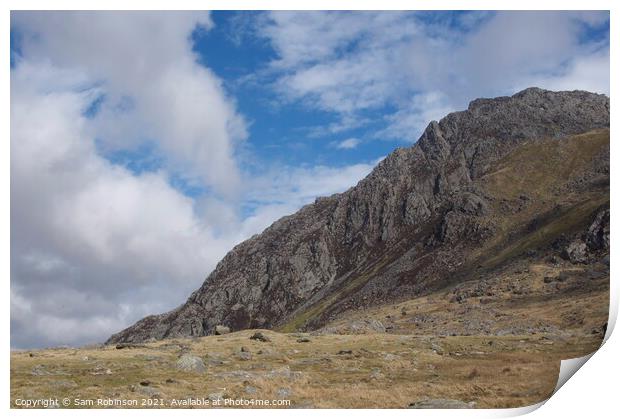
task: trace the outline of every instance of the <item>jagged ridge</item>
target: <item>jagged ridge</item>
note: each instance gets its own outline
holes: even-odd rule
[[[186,303],[169,313],[147,317],[110,338],[107,343],[211,334],[215,325],[224,324],[235,330],[250,328],[312,329],[320,326],[341,312],[421,294],[466,274],[475,249],[490,241],[497,230],[495,197],[482,187],[480,181],[497,162],[529,139],[559,138],[609,126],[609,99],[605,96],[580,91],[554,92],[531,88],[509,97],[473,100],[466,111],[452,113],[438,122],[431,122],[415,146],[397,149],[382,161],[368,176],[346,192],[319,199],[290,216],[280,219],[264,231],[233,248]]]

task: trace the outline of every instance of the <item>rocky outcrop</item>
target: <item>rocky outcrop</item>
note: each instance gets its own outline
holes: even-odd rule
[[[575,239],[568,244],[562,254],[564,258],[575,264],[580,263],[586,263],[590,260],[595,259],[601,254],[609,251],[609,242],[610,232],[609,228],[610,220],[610,212],[608,208],[604,208],[597,213],[592,223],[582,237]]]
[[[599,251],[608,251],[610,243],[610,212],[608,208],[605,208],[600,211],[590,226],[585,237],[585,242],[589,250],[594,252]]]
[[[465,111],[452,113],[438,122],[431,122],[415,146],[397,149],[383,160],[368,176],[346,192],[323,198],[276,222],[266,230],[233,248],[186,303],[171,312],[146,318],[111,337],[107,343],[144,341],[148,338],[212,335],[216,324],[233,329],[282,327],[296,329],[315,329],[340,312],[421,293],[454,279],[472,248],[492,238],[497,227],[493,215],[494,199],[479,183],[495,164],[522,143],[545,138],[557,139],[609,126],[609,99],[605,96],[580,91],[554,92],[531,88],[510,97],[474,100]],[[585,239],[589,246],[608,247],[609,229],[602,220]]]
[[[569,244],[566,248],[564,253],[564,257],[569,260],[573,263],[583,263],[587,261],[587,248],[585,243],[581,239],[576,239]]]

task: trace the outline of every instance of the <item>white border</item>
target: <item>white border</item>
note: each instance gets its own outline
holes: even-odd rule
[[[2,337],[5,349],[2,365],[4,377],[0,404],[10,417],[80,417],[87,414],[93,418],[106,417],[112,414],[116,417],[137,417],[154,418],[176,416],[206,417],[210,416],[227,417],[247,416],[268,418],[289,416],[291,412],[284,410],[207,410],[159,411],[151,410],[129,411],[117,411],[97,410],[93,411],[47,410],[43,411],[9,410],[9,400],[10,338],[9,334],[10,306],[9,234],[10,230],[10,157],[9,146],[10,102],[9,89],[10,85],[9,44],[10,10],[87,9],[97,10],[102,9],[124,10],[145,8],[161,10],[269,10],[276,9],[315,10],[320,9],[343,10],[521,10],[611,10],[611,97],[615,97],[617,92],[613,74],[617,74],[618,68],[615,47],[619,42],[618,27],[614,26],[617,1],[592,0],[588,1],[566,0],[562,2],[523,0],[519,1],[509,0],[498,1],[482,0],[457,1],[453,0],[368,1],[338,0],[305,0],[293,2],[275,1],[220,0],[216,1],[180,0],[173,1],[155,0],[147,2],[130,2],[121,0],[95,1],[60,0],[53,2],[38,0],[7,0],[2,3],[5,9],[2,15],[2,31],[1,35],[3,50],[1,69],[5,96],[2,105],[2,116],[5,135],[1,145],[0,159],[2,201],[0,205],[2,241],[2,250],[0,262],[4,275]],[[609,417],[615,411],[616,385],[619,371],[617,354],[620,345],[617,336],[608,334],[608,340],[576,375],[570,380],[548,401],[541,406],[521,409],[497,409],[464,411],[394,410],[383,412],[367,409],[357,410],[351,413],[364,419],[384,414],[396,417],[430,417],[434,418],[473,417],[500,417],[515,416],[537,408],[530,416],[534,418],[565,417]],[[614,269],[617,253],[616,248],[612,246],[610,333],[617,317],[618,305],[618,284],[614,277]],[[349,413],[345,410],[296,410],[294,415],[301,418],[318,415],[332,417]],[[617,194],[613,163],[619,159],[618,148],[614,143],[615,131],[612,127],[611,156],[612,169],[611,186],[611,199],[613,203]],[[618,230],[614,218],[616,204],[612,203],[612,237],[617,237]],[[616,106],[611,106],[611,125],[616,119]]]

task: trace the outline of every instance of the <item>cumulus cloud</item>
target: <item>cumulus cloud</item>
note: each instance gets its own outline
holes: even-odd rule
[[[344,140],[330,143],[332,146],[338,149],[346,150],[355,149],[361,142],[359,139],[355,138],[349,138]]]
[[[198,176],[210,186],[222,193],[239,192],[240,174],[233,155],[235,144],[246,137],[245,120],[236,112],[234,102],[225,93],[218,78],[207,68],[198,64],[191,48],[190,35],[197,26],[207,30],[213,25],[208,13],[184,12],[14,12],[12,16],[12,25],[19,31],[22,50],[22,60],[37,65],[48,63],[59,68],[73,68],[88,75],[90,84],[97,85],[105,96],[94,123],[98,136],[109,149],[127,148],[130,142],[140,143],[148,138],[156,141],[166,155],[168,164],[190,176]]]
[[[245,136],[243,119],[221,86],[221,82],[209,69],[196,65],[188,39],[195,25],[211,26],[207,14],[109,13],[23,13],[13,13],[13,28],[20,32],[20,53],[11,72],[11,342],[15,348],[99,342],[145,315],[166,311],[182,303],[233,245],[265,228],[276,219],[313,200],[317,194],[330,194],[348,188],[368,171],[370,166],[331,168],[288,169],[287,184],[275,186],[270,183],[283,181],[272,173],[245,179],[234,152]],[[167,161],[157,170],[135,172],[105,157],[102,149],[123,150],[135,148],[145,137],[156,143]],[[189,197],[172,186],[172,173],[180,171],[197,179],[198,184],[215,191],[204,198]],[[86,112],[101,96],[105,98],[95,115]],[[248,215],[240,214],[239,205],[246,200],[252,208]],[[246,195],[254,186],[264,187],[265,194]],[[315,176],[313,182],[304,176]]]
[[[257,23],[258,33],[270,42],[277,54],[270,67],[277,76],[276,88],[285,102],[298,101],[311,108],[334,113],[352,127],[358,127],[352,120],[368,122],[368,111],[383,115],[385,107],[394,111],[384,119],[385,125],[375,133],[383,138],[415,141],[431,118],[437,119],[449,111],[465,108],[469,100],[477,97],[511,94],[520,89],[534,85],[552,89],[584,89],[609,94],[609,44],[583,35],[589,30],[598,30],[608,24],[608,12],[474,12],[456,15],[451,13],[351,12],[272,12]]]
[[[11,108],[11,157],[12,295],[14,334],[23,338],[22,333],[42,334],[50,342],[72,343],[97,336],[121,326],[124,320],[116,314],[118,304],[131,302],[122,298],[159,283],[159,292],[174,296],[180,301],[205,274],[205,267],[214,265],[231,243],[214,236],[209,225],[196,217],[191,200],[171,187],[163,171],[135,176],[125,168],[112,164],[98,155],[94,143],[94,130],[81,114],[90,101],[90,93],[65,90],[49,92],[49,85],[40,81],[54,79],[54,69],[39,69],[42,79],[33,78],[28,65],[13,70]],[[155,309],[164,300],[161,295],[153,300],[141,295],[149,309]],[[64,324],[70,329],[77,323],[83,325],[64,335]],[[33,343],[27,338],[18,344]]]

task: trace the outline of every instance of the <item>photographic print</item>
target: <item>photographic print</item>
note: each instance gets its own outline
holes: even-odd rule
[[[60,11],[10,11],[10,408],[165,408],[455,409],[520,408],[546,401],[555,390],[561,361],[591,354],[601,346],[608,327],[610,300],[610,13],[606,11]]]

